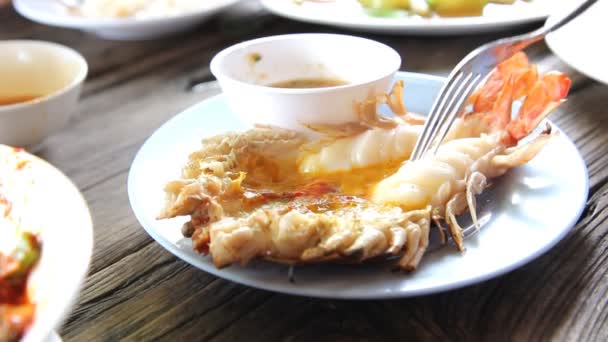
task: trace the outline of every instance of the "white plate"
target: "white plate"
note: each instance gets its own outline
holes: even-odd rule
[[[104,38],[120,40],[136,40],[151,39],[169,35],[194,27],[218,12],[234,4],[240,0],[205,0],[206,6],[197,12],[154,18],[91,18],[72,15],[67,10],[58,0],[14,0],[14,5],[17,11],[22,15],[33,21],[53,26],[72,28],[94,33]]]
[[[58,328],[70,310],[77,297],[83,281],[86,275],[92,252],[93,242],[93,229],[91,217],[86,203],[79,191],[65,175],[48,163],[30,154],[20,152],[20,160],[27,160],[28,164],[24,169],[11,173],[0,172],[0,177],[11,179],[10,183],[4,185],[5,191],[13,191],[13,195],[9,197],[13,202],[13,209],[21,212],[22,226],[29,231],[37,233],[42,241],[41,259],[35,268],[28,282],[28,291],[36,304],[35,320],[23,341],[42,341],[46,339],[53,340],[52,330]],[[12,148],[0,144],[0,167],[13,157]]]
[[[306,2],[299,5],[290,0],[260,0],[267,9],[275,14],[296,20],[319,24],[323,24],[361,31],[394,34],[442,35],[467,34],[475,34],[509,29],[518,26],[545,19],[555,4],[555,0],[535,0],[531,2],[518,1],[512,5],[501,5],[491,4],[486,7],[482,16],[476,17],[444,18],[423,18],[418,16],[399,18],[374,17],[365,13],[357,0],[340,0],[324,3]]]
[[[140,223],[153,238],[173,254],[193,265],[219,277],[255,287],[280,292],[306,296],[356,299],[402,297],[426,294],[456,288],[488,279],[512,270],[532,260],[556,244],[576,222],[585,204],[588,189],[586,168],[574,144],[563,133],[552,142],[530,163],[510,172],[495,183],[480,202],[488,220],[481,232],[466,241],[467,252],[463,255],[450,246],[425,256],[418,270],[411,274],[390,272],[391,262],[379,262],[355,266],[335,265],[297,267],[295,271],[296,283],[290,283],[287,276],[287,267],[262,261],[254,262],[247,267],[233,266],[218,271],[209,259],[192,251],[191,241],[182,237],[180,230],[184,218],[159,221],[154,218],[159,214],[164,200],[163,187],[167,181],[177,178],[190,152],[200,149],[201,138],[227,131],[248,128],[229,111],[224,97],[220,95],[195,105],[167,122],[148,139],[137,154],[129,172],[128,189],[131,206]],[[413,112],[427,113],[442,82],[442,78],[410,73],[398,73],[398,78],[406,80],[405,99],[407,108]]]
[[[577,18],[559,30],[547,36],[546,41],[551,50],[561,59],[575,69],[598,81],[608,84],[608,69],[607,64],[608,58],[608,47],[603,41],[603,36],[608,30],[608,22],[606,19],[608,12],[608,1],[599,1]]]

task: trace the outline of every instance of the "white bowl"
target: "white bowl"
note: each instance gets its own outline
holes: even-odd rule
[[[546,36],[546,41],[548,46],[560,59],[578,71],[598,81],[608,85],[608,67],[605,66],[608,59],[608,47],[604,44],[598,44],[595,39],[582,39],[582,37],[593,35],[595,33],[608,32],[608,21],[606,21],[606,14],[608,14],[608,1],[599,1],[564,27]],[[572,10],[573,5],[565,6],[559,5],[547,21],[547,24],[552,24],[566,13]]]
[[[37,41],[18,40],[0,42],[0,101],[23,96],[35,96],[32,100],[5,105],[0,105],[0,143],[16,146],[27,147],[32,147],[42,142],[46,137],[64,127],[73,113],[78,100],[82,83],[86,76],[88,68],[85,59],[77,52],[69,48],[53,43]]]
[[[245,42],[230,47],[217,54],[211,61],[211,71],[218,80],[232,110],[244,121],[251,124],[267,124],[307,132],[302,123],[313,123],[336,124],[358,120],[355,105],[358,101],[386,92],[396,72],[400,67],[401,61],[399,54],[391,48],[378,42],[353,36],[329,34],[295,34],[268,37]],[[293,89],[270,87],[269,84],[299,78],[336,78],[346,81],[346,85],[318,88]]]
[[[36,305],[34,319],[22,342],[54,341],[52,331],[60,326],[76,300],[87,272],[93,249],[93,228],[91,216],[85,200],[75,185],[64,175],[50,164],[31,154],[8,146],[0,145],[0,177],[4,182],[2,191],[13,204],[12,210],[20,221],[20,228],[38,235],[42,244],[41,256],[31,275],[27,284],[28,294]],[[23,162],[22,167],[15,169],[14,165]]]
[[[159,17],[133,18],[135,17],[109,18],[83,17],[71,14],[66,7],[62,5],[60,1],[46,0],[15,0],[14,5],[16,10],[25,17],[36,22],[48,25],[77,29],[93,33],[103,38],[115,40],[144,40],[153,39],[170,35],[195,27],[220,11],[238,2],[240,0],[206,0],[200,10],[184,13]]]

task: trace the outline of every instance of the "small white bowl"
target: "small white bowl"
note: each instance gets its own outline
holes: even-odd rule
[[[79,96],[82,83],[86,77],[88,68],[85,59],[77,52],[64,46],[47,42],[22,40],[0,41],[0,143],[15,146],[30,148],[41,143],[46,137],[64,127],[74,112]],[[32,96],[31,100],[9,104],[1,104],[10,99]]]
[[[375,41],[354,36],[330,34],[294,34],[262,38],[237,44],[218,53],[211,61],[211,71],[218,80],[232,110],[244,121],[251,124],[268,124],[300,131],[308,132],[302,123],[312,123],[336,124],[358,121],[355,103],[387,91],[396,71],[400,69],[401,59],[398,53],[390,47]],[[267,86],[273,83],[302,78],[336,78],[346,81],[347,85],[319,88],[280,88]]]

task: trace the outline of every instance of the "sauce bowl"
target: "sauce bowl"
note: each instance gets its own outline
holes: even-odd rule
[[[309,132],[302,123],[311,124],[336,124],[358,121],[356,102],[386,92],[401,64],[401,59],[398,53],[390,47],[375,41],[348,35],[326,34],[293,34],[267,37],[239,43],[218,53],[211,61],[211,71],[218,80],[232,110],[246,123],[272,125],[305,132]],[[347,84],[327,87],[311,88],[282,88],[269,86],[276,83],[300,79],[341,79]]]
[[[88,67],[84,58],[74,50],[58,44],[48,42],[24,40],[0,41],[0,143],[27,148],[31,148],[39,144],[48,136],[62,128],[66,125],[73,113],[79,97],[81,85],[87,74]]]

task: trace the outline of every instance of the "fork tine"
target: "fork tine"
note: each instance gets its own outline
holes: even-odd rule
[[[425,151],[427,151],[433,138],[441,124],[443,119],[441,114],[447,102],[450,98],[461,80],[463,73],[459,72],[454,75],[455,76],[450,78],[450,82],[443,88],[439,96],[435,102],[429,116],[430,121],[428,127],[425,126],[422,133],[423,139],[421,139],[421,145],[417,151],[417,159],[421,158]]]
[[[471,78],[472,74],[463,75],[461,80],[455,85],[453,90],[445,99],[446,105],[442,107],[441,112],[438,113],[438,123],[429,140],[430,140],[427,144],[425,151],[421,153],[421,158],[429,150],[433,149],[433,146],[437,144],[437,136],[447,129],[448,123],[450,121],[450,117],[453,111],[453,105],[459,98],[462,94],[463,89],[468,85]]]
[[[447,135],[455,120],[462,107],[471,94],[483,79],[483,78],[480,74],[476,74],[469,80],[469,84],[464,88],[464,92],[458,95],[453,105],[448,111],[446,117],[446,122],[445,126],[441,132],[435,140],[432,152],[435,153]]]
[[[457,101],[463,90],[469,84],[472,74],[465,75],[462,72],[462,77],[454,85],[451,90],[442,100],[443,105],[438,113],[436,113],[437,122],[428,136],[423,149],[419,151],[419,158],[423,158],[426,153],[431,150],[434,150],[434,146],[438,145],[437,136],[446,130],[446,124],[450,119],[451,111],[455,101]]]
[[[437,98],[434,103],[428,116],[428,120],[423,127],[423,130],[415,145],[414,149],[411,155],[410,159],[413,160],[419,159],[428,148],[428,146],[437,128],[437,125],[441,123],[441,117],[437,113],[441,113],[446,101],[453,91],[455,85],[458,85],[458,82],[462,76],[462,72],[460,72],[450,78],[449,82],[443,86]]]
[[[455,94],[446,110],[444,115],[442,115],[444,123],[437,135],[434,136],[433,143],[429,149],[433,153],[435,153],[447,135],[459,112],[462,106],[468,98],[471,93],[481,81],[483,79],[480,74],[469,74],[464,82],[460,86],[457,94]]]

